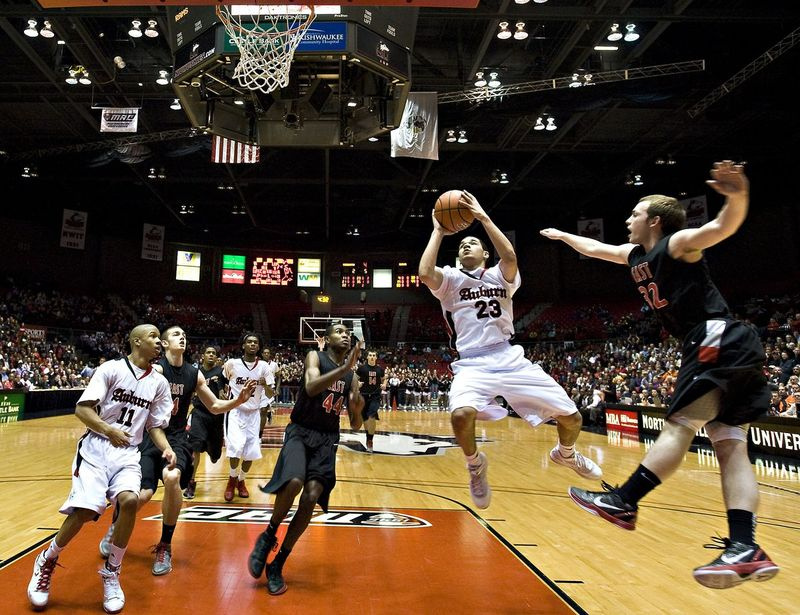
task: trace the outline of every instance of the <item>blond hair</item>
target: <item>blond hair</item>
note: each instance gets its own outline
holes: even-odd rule
[[[647,216],[650,218],[659,217],[661,222],[661,227],[664,235],[669,235],[686,227],[686,213],[684,209],[674,197],[656,194],[643,197],[639,202],[648,201]]]

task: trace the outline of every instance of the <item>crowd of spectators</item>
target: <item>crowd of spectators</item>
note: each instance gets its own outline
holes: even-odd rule
[[[188,305],[169,296],[155,302],[145,295],[125,301],[118,297],[95,298],[13,287],[0,298],[0,387],[32,389],[84,387],[99,361],[119,357],[127,350],[126,332],[137,322],[151,322],[162,328],[177,323],[190,332],[190,356],[197,360],[206,344],[219,347],[222,357],[236,356],[239,333],[252,327],[248,315],[206,306]],[[654,317],[642,311],[615,314],[599,304],[582,308],[569,308],[556,337],[546,333],[554,330],[546,317],[533,322],[521,336],[528,358],[549,372],[585,414],[588,422],[602,423],[604,403],[614,402],[644,406],[668,406],[681,360],[678,341],[664,336]],[[386,367],[390,383],[383,403],[402,409],[432,409],[440,407],[450,377],[448,367],[454,356],[446,344],[446,333],[437,309],[429,306],[412,310],[407,338],[417,341],[377,347],[380,363]],[[800,294],[748,299],[737,307],[737,316],[757,325],[764,341],[767,360],[765,371],[773,391],[769,415],[797,416],[796,400],[800,393]],[[280,403],[293,402],[303,373],[303,357],[309,348],[279,340],[271,346],[282,373],[282,385],[278,393]],[[569,320],[603,323],[602,341],[552,339],[570,331]],[[378,332],[388,333],[393,315],[390,309],[371,311],[366,319],[374,340]],[[26,328],[24,322],[34,322],[37,326]]]

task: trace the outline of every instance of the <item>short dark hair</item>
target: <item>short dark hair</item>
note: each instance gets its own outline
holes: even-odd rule
[[[684,209],[675,198],[658,194],[642,197],[639,202],[645,201],[649,201],[647,212],[648,218],[660,217],[662,230],[664,235],[668,235],[681,230],[686,227],[686,213]]]
[[[242,334],[240,339],[239,346],[241,348],[249,337],[255,337],[259,344],[259,350],[263,344],[261,336],[257,333],[252,331],[248,331]]]
[[[170,331],[174,329],[183,329],[178,325],[173,325],[168,327],[160,334],[160,338],[162,341],[166,341],[168,337]]]

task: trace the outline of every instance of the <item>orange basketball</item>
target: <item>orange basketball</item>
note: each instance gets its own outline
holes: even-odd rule
[[[467,229],[473,221],[474,217],[470,210],[459,203],[462,193],[460,190],[450,190],[441,194],[437,199],[435,204],[434,213],[437,220],[444,229],[452,234]]]

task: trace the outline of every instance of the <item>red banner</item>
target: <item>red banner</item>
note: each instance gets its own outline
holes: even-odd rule
[[[605,408],[606,424],[607,431],[619,431],[638,436],[638,413],[634,411],[617,409]]]

